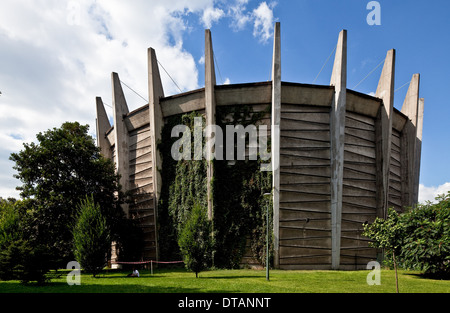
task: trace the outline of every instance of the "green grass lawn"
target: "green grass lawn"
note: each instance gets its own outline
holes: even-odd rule
[[[151,275],[150,271],[140,270],[141,277],[137,278],[126,277],[129,272],[121,271],[115,271],[103,272],[95,278],[88,274],[81,274],[81,285],[68,286],[65,274],[42,287],[35,284],[22,285],[17,281],[10,281],[0,282],[0,293],[141,293],[395,293],[395,275],[393,270],[381,270],[381,285],[375,285],[369,286],[365,280],[369,271],[294,271],[272,270],[270,274],[270,281],[265,280],[265,271],[257,270],[220,270],[206,271],[199,274],[199,278],[195,279],[195,274],[182,269],[176,269],[166,270],[158,269]],[[424,278],[417,273],[406,271],[399,271],[399,289],[401,293],[450,293],[450,281]]]

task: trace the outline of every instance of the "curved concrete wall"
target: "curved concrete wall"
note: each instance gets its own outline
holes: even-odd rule
[[[172,115],[196,111],[212,116],[210,123],[215,122],[215,106],[252,106],[255,112],[272,105],[272,112],[266,116],[264,123],[271,127],[272,142],[278,140],[278,148],[272,149],[272,162],[277,159],[280,166],[273,169],[275,267],[287,269],[349,269],[364,268],[368,262],[377,258],[377,251],[368,247],[368,240],[361,236],[364,222],[372,222],[377,216],[384,217],[389,206],[399,210],[417,203],[423,109],[423,100],[419,98],[419,75],[414,75],[401,113],[393,107],[393,90],[395,50],[388,51],[376,98],[346,89],[346,31],[340,32],[334,68],[330,86],[324,86],[281,82],[280,61],[280,26],[277,22],[275,29],[273,80],[268,82],[216,86],[210,37],[210,33],[206,31],[206,63],[207,87],[167,97],[155,87],[155,81],[160,83],[159,72],[155,70],[156,54],[149,49],[149,90],[152,104],[144,106],[132,112],[128,112],[117,75],[113,72],[113,92],[118,100],[113,105],[115,111],[113,127],[106,120],[101,98],[97,98],[98,143],[104,155],[122,164],[118,168],[127,190],[132,191],[134,202],[126,208],[129,218],[138,218],[146,234],[146,246],[145,259],[158,259],[156,207],[161,181],[155,178],[155,160],[160,156],[155,146],[165,119]],[[213,216],[213,198],[208,212]],[[280,130],[279,134],[272,132],[278,126]]]

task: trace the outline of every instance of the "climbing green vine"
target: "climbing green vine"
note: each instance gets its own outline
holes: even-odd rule
[[[229,162],[225,160],[214,162],[214,224],[216,247],[214,262],[217,267],[236,268],[243,262],[242,257],[246,255],[263,265],[265,258],[266,210],[269,206],[269,229],[272,230],[272,210],[271,197],[263,197],[264,193],[271,193],[272,177],[271,172],[264,172],[260,170],[261,161],[259,157],[257,161],[246,160]],[[253,112],[252,106],[232,106],[228,107],[217,107],[216,120],[217,125],[224,129],[226,125],[257,125],[271,107],[262,112]]]
[[[263,195],[272,191],[272,172],[260,171],[261,161],[259,157],[257,161],[249,160],[235,161],[213,160],[214,176],[212,180],[213,212],[213,219],[212,223],[214,243],[214,266],[222,268],[235,268],[243,264],[243,257],[247,256],[261,264],[265,262],[266,226],[266,212],[269,207],[269,229],[272,230],[272,197]],[[188,125],[193,135],[194,118],[202,115],[196,111],[188,114],[172,116],[167,119],[162,134],[162,139],[158,147],[162,154],[163,160],[161,174],[163,182],[158,210],[160,257],[166,259],[173,259],[181,256],[177,242],[178,236],[194,205],[200,205],[203,210],[207,210],[207,160],[174,160],[171,155],[171,147],[178,138],[171,138],[171,131],[175,125]],[[262,112],[253,112],[252,106],[229,106],[216,108],[216,124],[224,130],[226,125],[257,125],[270,108]]]
[[[172,116],[167,120],[162,132],[162,139],[158,146],[162,155],[162,165],[161,176],[163,181],[158,209],[159,235],[159,245],[161,258],[168,259],[180,258],[179,248],[177,243],[178,239],[178,235],[184,223],[187,219],[193,206],[198,205],[207,210],[206,160],[183,160],[177,161],[172,158],[171,153],[171,148],[173,144],[178,138],[171,138],[171,132],[174,126],[179,125],[186,125],[193,131],[195,117],[201,117],[202,115],[196,112],[188,114]],[[192,147],[191,152],[195,151]]]

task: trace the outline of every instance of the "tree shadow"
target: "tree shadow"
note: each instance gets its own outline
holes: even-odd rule
[[[405,276],[411,276],[415,277],[419,279],[428,280],[442,280],[449,281],[450,279],[450,275],[441,275],[425,273],[404,273]]]
[[[257,278],[266,279],[265,276],[257,276],[245,275],[237,276],[233,275],[235,276],[216,276],[200,277],[198,278],[207,279],[229,279],[252,278]]]

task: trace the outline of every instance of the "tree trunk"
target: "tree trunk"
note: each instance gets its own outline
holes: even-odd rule
[[[393,259],[395,274],[396,289],[396,293],[399,293],[398,282],[397,266],[395,257],[395,253],[393,249],[392,255],[393,253]]]

